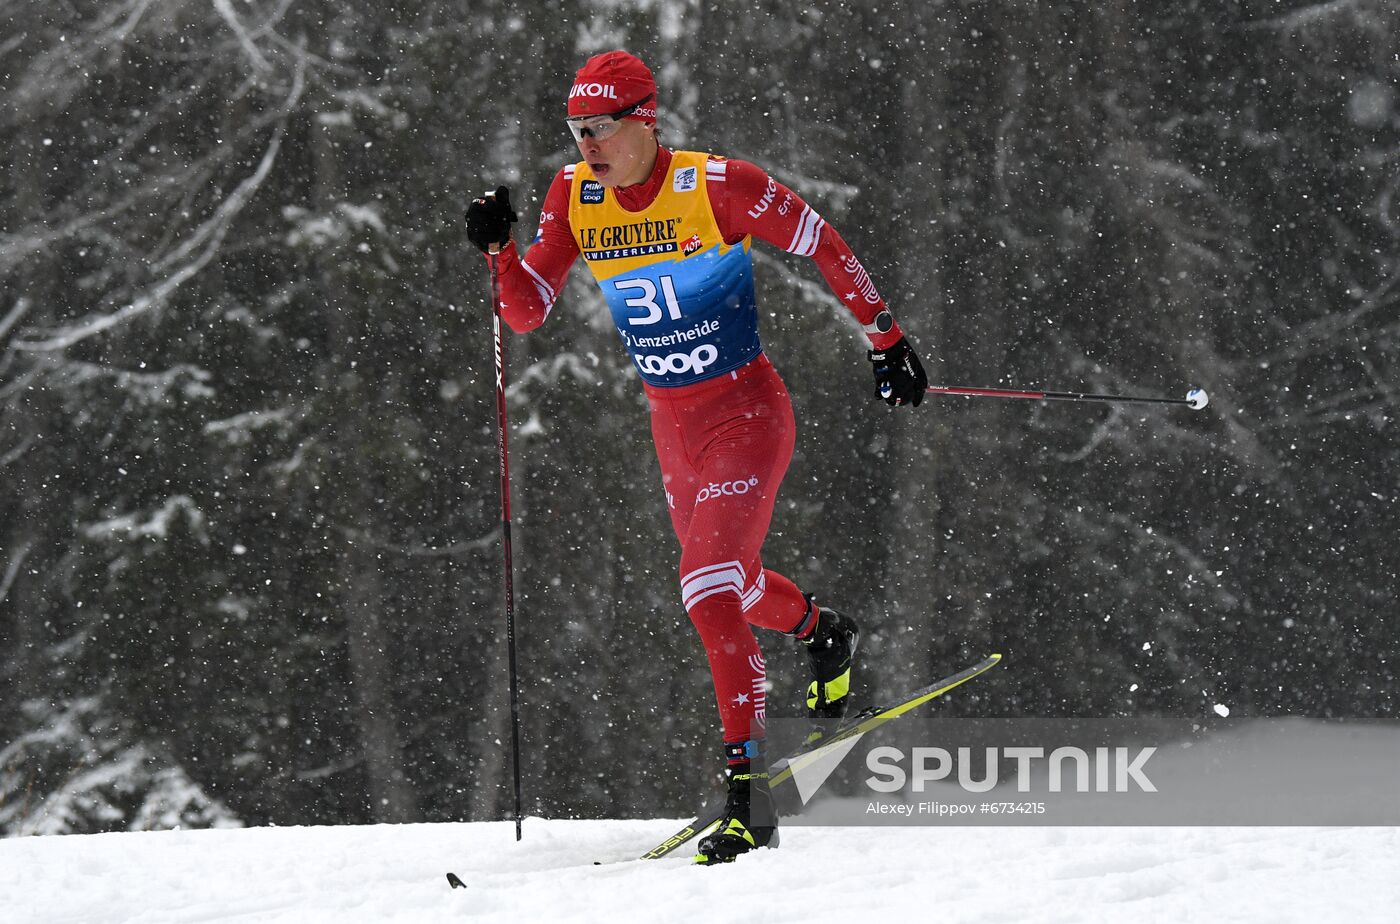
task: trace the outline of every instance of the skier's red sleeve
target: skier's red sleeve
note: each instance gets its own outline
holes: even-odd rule
[[[881,333],[872,325],[878,314],[888,309],[869,276],[842,237],[793,191],[770,177],[764,170],[747,161],[712,158],[707,165],[707,186],[718,225],[727,242],[734,243],[748,233],[790,253],[813,258],[831,290],[860,322],[874,349],[886,349],[904,336],[896,321],[888,332]]]
[[[565,175],[572,169],[567,167],[560,170],[551,184],[542,209],[538,233],[522,259],[513,241],[493,258],[498,271],[502,317],[517,334],[539,327],[547,317],[579,252],[568,222],[568,197],[572,179]]]

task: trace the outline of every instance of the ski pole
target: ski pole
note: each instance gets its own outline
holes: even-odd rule
[[[490,249],[490,272],[495,358],[498,438],[504,569],[504,602],[508,656],[510,710],[511,714],[514,814],[516,841],[522,840],[522,802],[517,659],[515,633],[508,446],[507,409],[505,382],[505,352],[500,305],[498,271],[495,257],[500,249],[494,244]]]
[[[1208,405],[1208,395],[1203,389],[1195,388],[1188,391],[1184,399],[1160,397],[1141,397],[1101,394],[1043,391],[962,386],[948,386],[934,385],[927,388],[928,393],[977,397],[991,397],[1017,399],[1112,402],[1117,403],[1152,403],[1190,406],[1194,411],[1202,409]]]

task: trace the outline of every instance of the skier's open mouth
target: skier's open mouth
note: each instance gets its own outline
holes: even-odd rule
[[[606,163],[596,163],[594,164],[590,164],[590,168],[596,177],[600,179],[606,176],[610,170],[610,165]]]

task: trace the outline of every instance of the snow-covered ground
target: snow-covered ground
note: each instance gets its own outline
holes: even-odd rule
[[[880,920],[955,922],[1303,922],[1388,922],[1400,919],[1400,828],[789,828],[778,850],[767,850],[728,867],[694,867],[687,856],[657,861],[628,860],[675,830],[676,821],[569,821],[526,819],[524,841],[516,844],[511,823],[256,829],[20,838],[0,841],[0,920],[7,922],[181,922],[208,921],[374,922],[493,921],[532,922],[849,922]],[[456,871],[468,888],[450,889],[445,871]]]

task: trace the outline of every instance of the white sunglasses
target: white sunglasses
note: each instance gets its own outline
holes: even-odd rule
[[[649,95],[630,107],[611,113],[579,118],[566,119],[566,124],[577,143],[585,137],[591,137],[597,140],[604,140],[612,136],[620,129],[622,120],[636,111],[653,98]]]

